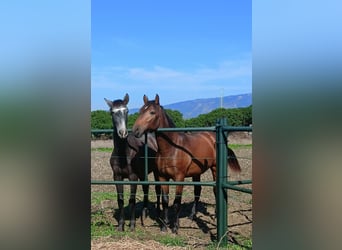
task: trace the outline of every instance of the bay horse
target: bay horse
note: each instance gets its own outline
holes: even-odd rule
[[[158,148],[156,159],[156,164],[159,171],[159,181],[168,181],[171,179],[174,181],[184,181],[185,177],[192,177],[192,181],[200,181],[200,175],[210,168],[212,173],[213,179],[216,180],[216,134],[213,132],[197,132],[193,133],[177,132],[161,132],[156,129],[163,128],[176,127],[172,120],[167,114],[159,102],[159,96],[157,93],[155,100],[149,101],[145,94],[143,98],[144,104],[139,111],[139,115],[135,122],[132,130],[135,136],[139,138],[146,132],[155,131]],[[175,219],[170,225],[173,233],[177,233],[179,226],[179,216],[183,187],[179,184],[176,188],[174,203],[175,215]],[[161,229],[163,231],[167,231],[166,225],[170,222],[168,217],[169,189],[169,185],[161,185],[162,192],[163,222]],[[228,160],[229,166],[233,171],[240,172],[241,168],[234,152],[228,147]],[[191,213],[196,213],[196,209],[199,199],[201,191],[201,186],[195,186],[195,195],[196,199]],[[216,190],[214,187],[214,193],[216,196]]]
[[[110,159],[110,163],[113,173],[113,177],[114,181],[123,181],[124,178],[128,178],[130,181],[145,180],[145,160],[144,162],[145,148],[145,135],[141,138],[137,138],[133,135],[128,133],[127,125],[128,115],[128,109],[127,105],[129,101],[129,95],[127,93],[123,100],[118,99],[113,101],[104,98],[110,109],[113,125],[113,139],[114,147]],[[148,158],[148,173],[153,172],[155,180],[158,180],[158,170],[156,167],[154,157],[156,156],[157,148],[156,138],[151,134],[147,132]],[[119,210],[118,231],[124,231],[124,211],[123,207],[124,203],[123,186],[122,184],[116,184],[117,195],[117,199]],[[130,217],[130,230],[134,232],[136,221],[135,209],[136,201],[136,195],[137,185],[131,185],[130,188],[129,209]],[[144,193],[141,221],[143,226],[143,218],[146,217],[148,202],[148,197],[149,185],[141,185]],[[157,196],[157,210],[159,210],[160,204],[160,186],[156,184],[155,188]]]

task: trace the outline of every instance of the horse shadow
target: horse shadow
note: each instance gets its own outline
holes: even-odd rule
[[[197,207],[197,213],[192,219],[203,233],[210,233],[210,226],[215,228],[216,224],[214,224],[207,218],[215,219],[215,214],[209,212],[207,208],[208,204],[203,202],[199,201]],[[156,202],[149,202],[147,211],[147,215],[151,220],[156,222],[161,227],[163,223],[161,216],[161,210],[157,209]],[[192,218],[189,218],[194,202],[187,202],[182,204],[180,212],[179,218],[186,218],[190,219]],[[143,202],[137,202],[135,208],[135,216],[137,223],[143,215],[143,210],[144,206]],[[128,203],[124,208],[124,215],[125,221],[130,221],[130,211]],[[169,219],[175,218],[175,211],[172,205],[169,208]],[[114,208],[114,212],[113,215],[114,219],[118,222],[120,216],[118,208]],[[201,214],[205,215],[199,217],[198,214]]]
[[[210,238],[212,242],[218,241],[216,231],[216,216],[215,212],[209,212],[208,209],[209,204],[199,201],[197,208],[197,213],[191,220],[196,223],[196,225],[202,232],[206,234],[210,234]],[[252,249],[244,244],[239,240],[239,233],[233,230],[234,228],[242,225],[253,223],[251,219],[243,223],[240,223],[229,225],[228,241],[245,249]],[[161,212],[156,206],[156,202],[149,202],[147,212],[148,210],[147,216],[157,224],[151,226],[157,226],[161,227],[163,223],[161,216]],[[187,202],[183,203],[179,214],[179,218],[185,219],[189,219],[194,202]],[[143,202],[137,202],[135,207],[136,211],[136,218],[137,224],[140,223],[140,220],[143,215]],[[124,208],[125,221],[129,221],[130,217],[129,207],[127,204]],[[118,223],[119,217],[119,209],[114,207],[114,212],[113,216]],[[169,208],[169,214],[170,218],[174,218],[175,212],[172,205]],[[241,213],[250,210],[238,210],[232,212]],[[194,226],[189,226],[189,229],[194,229]]]
[[[157,208],[156,206],[156,202],[149,202],[147,207],[147,211],[146,218],[141,218],[143,217],[144,203],[140,201],[136,203],[135,208],[135,215],[136,223],[140,223],[141,219],[145,219],[148,217],[152,220],[161,223],[160,218],[160,212]],[[130,219],[130,209],[128,203],[123,209],[124,211],[124,215],[125,221],[129,221]],[[114,210],[113,216],[114,218],[117,222],[118,223],[120,216],[118,207],[115,207]]]

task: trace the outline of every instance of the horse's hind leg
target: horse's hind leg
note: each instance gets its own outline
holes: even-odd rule
[[[200,185],[195,185],[194,188],[194,201],[193,206],[191,212],[190,216],[189,214],[189,219],[193,220],[196,215],[197,210],[200,197],[201,193],[201,189],[202,189]],[[192,178],[193,182],[200,182],[200,175],[196,176],[193,176]]]
[[[161,190],[161,186],[159,185],[155,185],[155,190],[157,197],[156,207],[157,213],[157,217],[161,216],[160,215],[160,206]],[[158,173],[155,171],[153,172],[155,181],[158,181]]]
[[[160,211],[161,211],[160,207],[161,191],[161,186],[159,185],[155,185],[155,190],[157,197],[156,207],[157,213],[157,217],[161,216],[160,215]]]
[[[216,179],[216,165],[211,168],[213,180],[215,183]],[[213,188],[213,192],[215,197],[215,201],[216,203],[216,198],[217,194],[216,196],[217,191],[217,187],[215,186]],[[218,217],[216,216],[217,214],[217,209],[215,206],[215,217]]]

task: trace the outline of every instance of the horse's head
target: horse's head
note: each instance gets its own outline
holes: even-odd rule
[[[129,101],[129,96],[130,95],[126,94],[123,100],[119,100],[111,101],[104,98],[106,102],[110,108],[111,115],[114,128],[117,132],[118,136],[121,138],[126,138],[128,135],[127,125],[128,113],[128,109],[127,105]]]
[[[158,93],[155,98],[155,100],[151,101],[150,102],[145,94],[143,98],[144,102],[144,104],[139,111],[139,115],[134,124],[132,130],[134,134],[136,137],[140,137],[146,132],[154,131],[158,129],[159,127],[160,122],[161,110],[162,109],[159,103],[159,98]]]

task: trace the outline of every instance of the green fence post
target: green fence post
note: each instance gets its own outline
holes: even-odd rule
[[[227,246],[227,232],[226,234],[227,228],[227,192],[225,188],[224,189],[224,184],[226,184],[227,170],[227,145],[225,141],[223,127],[227,124],[227,120],[223,118],[217,121],[216,130],[216,142],[217,146],[216,151],[217,167],[216,192],[217,192],[216,196],[217,228],[217,239],[220,245]]]

